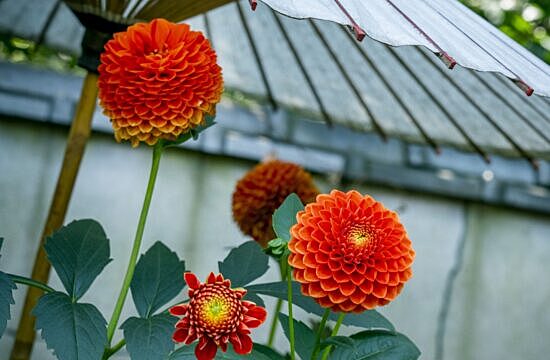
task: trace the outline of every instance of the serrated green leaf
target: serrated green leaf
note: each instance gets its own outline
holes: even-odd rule
[[[96,221],[88,219],[74,221],[55,232],[52,236],[47,238],[44,247],[50,262],[56,271],[68,294],[75,300],[81,297],[88,289],[107,264],[111,261],[110,256],[109,242],[101,225]]]
[[[315,346],[316,334],[307,325],[300,321],[293,319],[294,327],[295,350],[301,359],[311,359],[312,354]],[[290,342],[290,335],[289,326],[290,320],[288,316],[282,313],[279,313],[279,320],[286,336]]]
[[[257,351],[256,348],[259,344],[254,344],[254,347],[251,353],[247,355],[240,355],[235,353],[232,348],[232,344],[228,344],[228,348],[226,353],[223,353],[219,348],[215,358],[217,360],[238,360],[242,359],[259,360],[276,360],[279,358],[272,358],[265,354],[261,351]],[[171,353],[167,360],[196,360],[196,357],[194,351],[196,344],[195,342],[194,344],[183,346]]]
[[[6,328],[8,319],[11,319],[10,310],[10,306],[15,303],[13,296],[13,291],[17,288],[15,284],[10,277],[6,274],[0,271],[0,338],[1,338]],[[0,251],[3,244],[4,239],[0,237]]]
[[[74,303],[68,295],[60,292],[55,292],[42,295],[32,313],[36,318],[36,329],[41,331],[41,335],[50,350],[51,348],[59,360],[100,360],[107,342],[107,334],[106,321],[96,307],[91,304]]]
[[[274,213],[272,218],[273,228],[276,235],[280,238],[287,242],[290,240],[290,228],[297,222],[296,218],[296,214],[305,208],[297,194],[291,193],[285,200],[281,205]]]
[[[350,313],[344,319],[343,324],[356,326],[368,329],[381,329],[394,332],[396,330],[388,320],[378,312],[374,310],[368,310],[360,314]],[[287,298],[287,282],[277,282],[251,285],[247,287],[248,292],[260,295],[264,295],[286,300]],[[320,306],[310,297],[304,296],[301,292],[300,285],[294,280],[292,285],[293,291],[293,304],[300,307],[307,312],[321,316],[324,314],[325,309]],[[336,321],[338,316],[332,312],[328,319]]]
[[[253,302],[257,305],[265,308],[265,303],[262,298],[257,295],[257,294],[249,292],[247,292],[243,299],[246,300]]]
[[[269,267],[268,262],[269,257],[264,253],[255,241],[248,241],[236,248],[232,249],[226,258],[222,262],[218,262],[219,270],[226,279],[230,279],[233,288],[239,287],[243,287],[266,273]]]
[[[124,333],[124,337],[126,341],[126,348],[129,353],[132,360],[164,360],[174,348],[174,343],[172,339],[172,334],[174,331],[174,327],[178,319],[170,314],[159,314],[146,319],[134,317],[131,317],[124,322],[121,327]]]
[[[353,335],[349,338],[353,341],[353,345],[335,347],[329,358],[331,360],[415,360],[419,358],[420,352],[414,343],[404,335],[399,333],[392,333],[377,331],[364,331]]]
[[[185,270],[185,263],[178,258],[177,254],[160,242],[156,242],[146,253],[141,256],[136,266],[133,278],[131,284],[131,291],[135,306],[140,316],[144,318],[148,318],[152,315],[161,307],[178,295],[185,285],[183,278],[183,274]]]
[[[6,274],[0,271],[0,337],[2,337],[7,325],[7,320],[11,319],[10,310],[10,306],[15,303],[13,296],[13,291],[17,288],[15,284],[10,277]]]

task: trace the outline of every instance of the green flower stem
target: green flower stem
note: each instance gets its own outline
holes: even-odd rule
[[[347,313],[341,313],[338,318],[334,328],[331,334],[331,336],[336,336],[343,321],[346,314]],[[326,360],[328,357],[330,353],[332,347],[330,344],[324,351],[323,353],[322,360]]]
[[[268,347],[272,347],[275,337],[276,330],[278,325],[278,314],[280,313],[282,306],[283,301],[282,299],[278,299],[276,305],[275,310],[273,314],[273,319],[271,324],[270,331],[267,344]],[[284,281],[286,277],[285,271],[281,263],[282,262],[278,262],[281,278]]]
[[[53,292],[56,290],[41,282],[25,277],[8,273],[7,275],[11,278],[13,282],[30,286],[40,289],[47,293]]]
[[[284,257],[286,272],[287,282],[288,286],[287,291],[288,309],[289,323],[290,350],[290,354],[291,360],[295,360],[295,339],[293,318],[292,283],[292,269],[290,265],[288,265],[288,257]]]
[[[154,187],[158,172],[160,160],[162,153],[164,144],[161,139],[155,146],[153,151],[152,164],[145,196],[137,228],[132,250],[128,266],[121,290],[118,298],[110,321],[108,325],[108,329],[107,333],[108,337],[108,344],[110,345],[119,320],[124,303],[133,277],[143,235],[146,221],[153,193]]]
[[[322,336],[324,332],[327,320],[330,315],[331,311],[328,307],[325,311],[320,323],[318,331],[316,335],[316,339],[313,353],[311,359],[312,360],[316,360],[320,350],[320,344]]]
[[[125,339],[121,339],[117,344],[110,348],[106,349],[103,356],[103,360],[105,360],[107,359],[116,353],[126,345],[126,341]]]

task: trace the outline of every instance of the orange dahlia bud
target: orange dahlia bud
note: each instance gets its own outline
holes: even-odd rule
[[[272,160],[258,165],[246,174],[237,184],[233,194],[232,205],[233,218],[243,233],[252,237],[264,248],[275,236],[272,227],[272,216],[275,211],[291,193],[296,193],[304,204],[314,201],[316,196],[319,192],[312,179],[311,175],[296,164],[276,160]]]
[[[101,63],[99,67],[99,98],[105,114],[111,119],[116,141],[129,140],[134,147],[141,141],[153,146],[159,139],[176,140],[180,134],[185,133],[203,123],[205,119],[205,114],[211,115],[215,114],[215,104],[219,102],[223,88],[221,69],[216,62],[216,55],[202,33],[190,30],[187,24],[175,24],[163,19],[156,19],[148,23],[141,23],[128,27],[127,31],[118,33],[105,46],[105,51],[100,55]]]
[[[176,305],[170,309],[170,314],[183,317],[176,324],[176,329],[173,335],[173,340],[178,343],[190,344],[198,339],[198,343],[195,349],[195,354],[198,360],[209,360],[214,359],[219,346],[225,353],[228,341],[233,345],[234,351],[238,354],[249,354],[252,350],[253,344],[249,334],[251,333],[250,329],[258,327],[265,321],[267,314],[265,309],[249,301],[241,300],[247,291],[243,289],[231,289],[230,280],[225,280],[221,274],[215,275],[211,272],[205,283],[201,283],[193,273],[184,273],[184,278],[189,288],[189,303]]]
[[[304,210],[297,214],[297,223],[291,229],[291,239],[288,246],[291,253],[288,260],[290,265],[294,268],[293,276],[301,285],[301,289],[304,294],[313,297],[321,306],[344,312],[358,312],[384,305],[396,298],[406,282],[412,275],[411,267],[415,254],[407,234],[396,213],[387,209],[368,195],[363,196],[355,190],[345,193],[334,189],[329,195],[319,195],[314,203],[307,205]]]

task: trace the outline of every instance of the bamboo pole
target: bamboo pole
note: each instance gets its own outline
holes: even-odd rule
[[[80,99],[71,126],[68,137],[63,161],[48,215],[42,234],[39,247],[37,252],[31,277],[35,280],[46,283],[49,277],[50,267],[43,246],[45,239],[63,225],[64,220],[85,147],[91,131],[91,123],[96,104],[98,90],[97,85],[97,74],[88,72],[84,80]],[[27,292],[23,310],[16,336],[15,343],[10,358],[12,360],[29,360],[31,353],[35,336],[35,319],[31,312],[43,291],[31,286]]]

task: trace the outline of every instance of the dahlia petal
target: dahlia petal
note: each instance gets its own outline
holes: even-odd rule
[[[328,294],[330,301],[331,301],[336,304],[339,304],[345,301],[346,301],[347,297],[343,295],[340,291],[336,290],[336,291],[329,292]]]
[[[367,296],[360,288],[358,288],[353,292],[355,293],[351,294],[350,299],[354,304],[360,304],[364,302]]]
[[[342,282],[344,283],[339,283],[339,287],[340,291],[344,296],[348,296],[355,292],[357,286],[350,282]]]
[[[190,289],[198,289],[200,285],[200,282],[196,276],[196,275],[190,272],[186,272],[185,274],[184,272],[184,278],[187,284]]]
[[[377,272],[376,279],[377,282],[384,284],[388,284],[389,280],[390,280],[390,276],[388,272]]]
[[[261,322],[265,321],[266,317],[267,317],[267,313],[265,309],[265,308],[258,306],[252,306],[254,307],[250,308],[246,314],[248,316],[253,317],[261,321]]]
[[[332,274],[332,272],[328,265],[324,264],[320,264],[315,270],[316,272],[316,276],[320,279],[327,279],[331,278]]]
[[[307,267],[304,271],[304,277],[306,281],[314,281],[318,280],[318,278],[316,274],[316,271],[312,268]]]
[[[181,316],[186,314],[188,309],[188,305],[186,304],[179,304],[174,306],[169,309],[170,314],[178,316],[178,315]]]
[[[179,328],[181,329],[176,329],[176,330],[173,335],[172,338],[174,342],[179,343],[185,342],[185,341],[188,337],[189,332],[185,329],[183,329]]]
[[[365,294],[369,294],[373,292],[374,286],[373,282],[366,280],[368,281],[363,282],[359,287]]]
[[[195,348],[195,353],[197,360],[210,360],[214,359],[217,351],[217,346],[214,341],[207,337],[204,336],[199,339],[199,342]]]
[[[206,283],[209,284],[214,284],[216,281],[216,275],[212,272],[211,271],[207,278]]]
[[[321,279],[320,281],[320,285],[323,290],[327,292],[335,290],[339,288],[339,284],[332,278],[329,278],[325,279]]]
[[[373,293],[376,297],[381,298],[385,298],[387,293],[387,286],[383,284],[377,283],[375,283],[374,286]]]
[[[253,344],[251,339],[249,335],[235,333],[234,335],[230,336],[229,340],[232,344],[234,348],[234,350],[237,354],[244,355],[250,353],[252,350]]]
[[[377,278],[377,271],[375,269],[371,268],[369,268],[366,273],[365,275],[368,280],[373,281]]]

